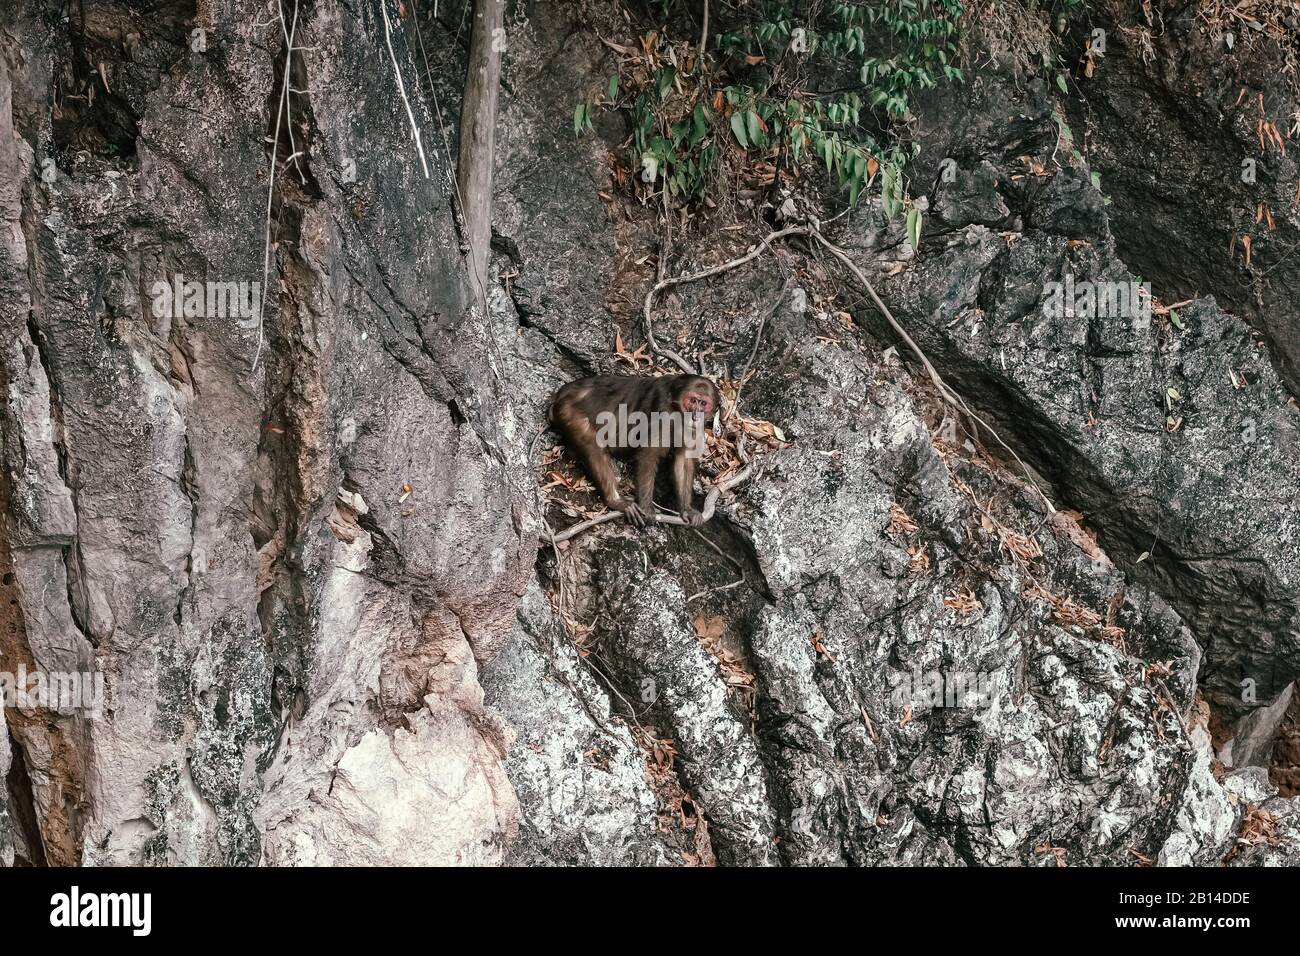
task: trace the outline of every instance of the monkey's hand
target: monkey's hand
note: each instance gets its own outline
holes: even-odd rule
[[[646,512],[635,502],[628,499],[621,498],[609,504],[612,509],[622,512],[632,524],[638,528],[644,528],[649,520]]]
[[[699,511],[693,508],[687,508],[680,513],[687,527],[697,527],[702,525],[705,521],[703,514]]]

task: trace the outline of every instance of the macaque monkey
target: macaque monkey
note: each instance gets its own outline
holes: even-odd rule
[[[670,459],[678,510],[688,526],[699,526],[704,517],[691,506],[696,462],[705,450],[705,426],[721,407],[721,395],[710,380],[693,374],[654,378],[631,376],[596,376],[572,382],[559,388],[550,407],[551,426],[561,435],[571,455],[580,461],[610,508],[624,513],[638,528],[654,521],[653,492],[658,468],[665,459]],[[619,495],[618,475],[610,453],[634,460],[635,501]]]

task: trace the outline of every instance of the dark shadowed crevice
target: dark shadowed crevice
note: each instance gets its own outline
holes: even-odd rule
[[[15,866],[36,866],[43,867],[47,865],[35,804],[31,780],[27,770],[25,752],[10,730],[8,731],[12,760],[6,779],[6,785],[21,845],[15,849]]]
[[[69,168],[80,150],[104,159],[126,161],[134,159],[146,97],[160,86],[164,75],[208,38],[197,39],[197,0],[144,0],[135,4],[116,0],[71,0],[55,36],[53,130],[56,156],[61,166]]]
[[[1119,256],[1133,272],[1152,283],[1154,293],[1167,304],[1212,295],[1220,307],[1250,323],[1267,342],[1270,359],[1293,396],[1300,393],[1300,332],[1294,321],[1294,303],[1300,292],[1300,236],[1293,210],[1300,164],[1261,133],[1260,123],[1273,122],[1285,133],[1293,120],[1295,94],[1279,64],[1284,54],[1270,39],[1242,30],[1242,42],[1226,50],[1189,14],[1170,19],[1156,41],[1154,56],[1144,56],[1109,15],[1102,14],[1088,24],[1107,30],[1108,47],[1104,62],[1092,78],[1076,84],[1065,104],[1077,140],[1110,203],[1106,211]],[[1088,41],[1081,24],[1071,36],[1076,48],[1084,48]],[[1244,241],[1252,243],[1247,264]]]

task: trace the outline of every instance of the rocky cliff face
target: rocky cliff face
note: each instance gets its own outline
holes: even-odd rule
[[[1129,11],[1109,11],[1112,44],[1086,102],[1010,67],[986,66],[960,97],[937,92],[918,107],[912,192],[929,205],[919,250],[871,202],[827,225],[957,391],[994,426],[1058,509],[1054,514],[1005,450],[973,444],[841,266],[798,240],[659,300],[659,333],[719,379],[738,376],[762,336],[737,408],[755,472],[700,530],[608,524],[539,552],[543,530],[596,506],[590,495],[538,490],[578,474],[532,446],[554,387],[581,374],[621,370],[614,343],[641,344],[640,308],[661,254],[655,212],[625,201],[607,159],[626,132],[606,118],[587,139],[573,136],[572,107],[615,69],[608,39],[633,35],[614,2],[523,4],[507,22],[491,288],[485,303],[468,291],[449,175],[465,36],[459,3],[422,20],[395,3],[285,4],[285,23],[257,2],[87,3],[85,19],[58,21],[57,4],[23,0],[0,20],[0,309],[3,389],[0,671],[103,672],[103,708],[17,703],[3,710],[0,861],[37,863],[993,864],[1294,863],[1300,858],[1300,810],[1267,776],[1300,666],[1295,318],[1294,162],[1272,152],[1266,182],[1275,230],[1258,241],[1250,269],[1216,259],[1256,194],[1213,186],[1255,127],[1239,85],[1267,75],[1268,106],[1290,94],[1253,46],[1206,73],[1188,66],[1209,41],[1191,25],[1165,31],[1153,62]],[[1042,292],[1051,281],[1126,278],[1139,272],[1165,304],[1204,295],[1139,327],[1128,319],[1045,319]],[[157,282],[262,282],[268,214],[273,225],[262,321],[157,308]],[[741,231],[707,219],[675,234],[668,275],[734,258],[765,233],[755,195]],[[808,186],[790,198],[828,218],[843,201]],[[1181,179],[1150,157],[1155,142],[1180,157]]]
[[[413,40],[389,37],[380,6],[300,8],[293,57],[289,128],[303,155],[280,173],[262,358],[256,368],[258,329],[223,317],[159,316],[151,306],[155,281],[260,281],[267,213],[268,93],[284,63],[284,38],[261,4],[168,5],[149,11],[102,3],[88,20],[50,32],[56,6],[32,2],[7,15],[0,87],[5,198],[4,295],[7,667],[104,671],[108,689],[102,717],[8,709],[9,730],[25,758],[46,858],[57,863],[497,861],[517,826],[518,806],[501,764],[510,731],[483,707],[475,672],[506,640],[536,552],[535,492],[524,482],[522,430],[496,366],[495,338],[470,300],[448,201],[447,164],[436,155],[424,176],[398,80],[414,83]],[[113,99],[58,106],[75,89],[74,42],[102,62]],[[419,123],[435,128],[422,101]]]

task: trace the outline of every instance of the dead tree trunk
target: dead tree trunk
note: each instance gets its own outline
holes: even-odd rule
[[[485,297],[489,286],[487,274],[491,233],[496,114],[501,72],[501,52],[505,46],[504,27],[504,0],[476,0],[460,125],[457,182],[469,247],[469,271],[477,293]]]

